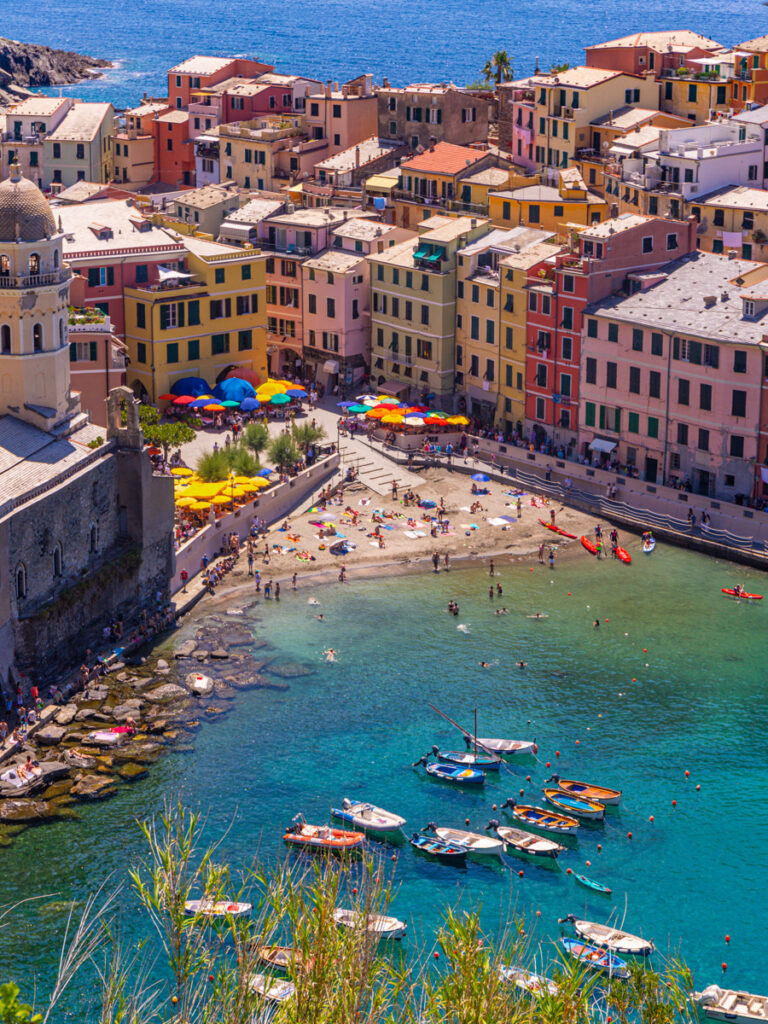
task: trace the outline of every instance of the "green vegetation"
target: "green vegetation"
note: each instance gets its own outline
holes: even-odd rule
[[[261,423],[250,423],[245,426],[243,431],[241,443],[245,445],[257,458],[265,450],[268,445],[270,436],[267,428]]]
[[[268,446],[268,454],[271,461],[275,463],[282,472],[299,459],[300,454],[292,436],[288,434],[281,434],[271,440]]]
[[[236,476],[253,476],[258,472],[260,465],[258,461],[245,446],[235,444],[201,456],[197,463],[196,470],[200,479],[206,482],[217,482],[227,480],[232,472]]]
[[[513,70],[510,58],[506,50],[501,50],[495,52],[492,58],[486,62],[481,70],[485,82],[494,82],[497,87],[502,82],[512,81],[513,75]]]
[[[570,69],[570,65],[567,63],[560,63],[558,64],[554,64],[550,69],[550,74],[557,74],[562,73]]]
[[[100,435],[88,442],[87,447],[91,449],[95,449],[102,446],[104,443],[104,437]]]
[[[0,985],[0,1024],[45,1024],[74,977],[84,967],[97,970],[95,1021],[110,1024],[239,1024],[269,1019],[274,1024],[588,1024],[692,1024],[692,976],[682,963],[669,959],[657,973],[644,964],[631,964],[629,981],[609,981],[559,956],[559,965],[548,972],[558,991],[532,996],[502,979],[500,969],[511,964],[532,968],[543,953],[522,919],[501,908],[500,936],[484,931],[480,906],[447,908],[435,940],[423,935],[417,922],[408,922],[410,934],[402,946],[377,942],[363,925],[369,914],[407,913],[394,907],[388,859],[288,860],[268,870],[257,864],[243,871],[239,882],[218,859],[221,841],[206,845],[202,817],[180,805],[167,805],[155,818],[139,823],[147,847],[143,860],[129,871],[132,892],[158,941],[142,940],[131,954],[121,946],[117,909],[129,902],[117,891],[105,898],[99,892],[87,900],[79,922],[70,918],[53,992],[40,1014],[19,1002],[16,984]],[[280,944],[293,950],[285,972],[295,991],[283,1002],[268,1011],[250,984],[253,973],[268,971],[258,957],[260,948]],[[191,899],[252,903],[252,916],[210,918],[205,913],[184,911]],[[332,916],[338,906],[357,913],[361,927],[338,928]]]
[[[307,423],[298,424],[294,423],[291,432],[294,441],[301,451],[306,454],[311,446],[323,439],[326,435],[324,428]]]

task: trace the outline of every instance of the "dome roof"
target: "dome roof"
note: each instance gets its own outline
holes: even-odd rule
[[[56,233],[56,223],[50,207],[42,192],[32,181],[23,177],[17,164],[12,164],[9,178],[0,183],[0,242],[15,242],[19,240],[29,242],[38,241]]]

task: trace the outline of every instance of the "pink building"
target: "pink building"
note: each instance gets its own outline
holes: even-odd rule
[[[633,294],[608,298],[586,310],[582,335],[579,438],[582,452],[597,463],[615,457],[620,464],[632,466],[648,483],[689,484],[694,492],[736,502],[754,496],[760,475],[758,461],[763,373],[763,344],[768,338],[768,288],[761,283],[768,278],[768,266],[697,251],[657,271],[628,276]]]
[[[501,84],[498,88],[499,120],[499,148],[511,155],[516,165],[531,171],[536,169],[535,151],[536,117],[535,90],[535,77],[514,82]]]
[[[695,63],[696,59],[706,58],[723,50],[722,45],[693,31],[687,30],[671,30],[634,33],[618,39],[592,45],[586,48],[585,66],[634,74],[654,72],[656,78],[676,74],[677,68],[686,65],[698,72],[703,65]]]

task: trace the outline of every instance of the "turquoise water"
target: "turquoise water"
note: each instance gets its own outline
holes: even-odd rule
[[[165,95],[167,69],[192,54],[245,54],[276,63],[280,69],[321,79],[345,80],[364,72],[372,72],[378,82],[386,75],[394,85],[450,79],[461,85],[475,81],[484,62],[500,47],[508,49],[516,74],[532,73],[537,55],[545,69],[557,62],[581,63],[584,46],[635,31],[690,28],[730,46],[768,32],[768,12],[759,2],[679,0],[671,17],[669,4],[660,0],[640,4],[630,0],[562,0],[546,5],[536,0],[474,0],[424,0],[408,3],[394,0],[317,0],[313,3],[285,0],[265,0],[257,5],[245,0],[136,0],[128,4],[105,3],[99,0],[48,0],[43,18],[38,5],[27,1],[3,6],[2,35],[113,59],[120,64],[102,80],[85,87],[66,87],[67,94],[135,106],[145,90],[153,95]]]
[[[409,921],[409,950],[430,935],[442,909],[458,900],[482,900],[490,928],[510,898],[520,913],[536,915],[541,938],[557,935],[557,918],[571,912],[602,921],[616,907],[630,930],[653,938],[660,951],[680,951],[702,985],[721,979],[721,961],[728,962],[727,983],[759,991],[765,988],[763,933],[768,842],[764,650],[765,608],[724,599],[718,588],[740,580],[751,592],[766,590],[765,576],[662,545],[648,558],[633,543],[633,566],[596,562],[579,552],[555,569],[496,563],[510,615],[494,616],[486,569],[358,582],[317,591],[321,608],[310,607],[307,589],[258,608],[254,631],[276,645],[278,658],[312,664],[314,675],[291,682],[289,692],[255,691],[237,695],[234,713],[199,730],[193,754],[174,754],[107,804],[83,807],[80,821],[29,831],[1,853],[0,905],[39,892],[58,900],[79,899],[109,875],[121,880],[142,851],[133,817],[159,809],[165,794],[177,793],[207,814],[212,837],[233,823],[222,850],[233,866],[283,856],[282,829],[299,810],[316,823],[345,795],[363,797],[404,815],[413,829],[429,821],[482,828],[492,816],[491,805],[524,788],[527,801],[540,802],[547,760],[568,776],[623,789],[621,808],[609,812],[604,826],[582,826],[580,839],[553,872],[510,858],[513,871],[470,863],[465,871],[433,864],[402,846],[393,869],[398,891],[393,911]],[[462,745],[459,735],[428,709],[430,701],[467,726],[477,705],[481,735],[537,738],[539,759],[489,779],[480,793],[462,792],[430,780],[410,763],[436,743],[448,748]],[[0,960],[30,979],[53,964],[62,924],[61,914],[32,906],[19,909],[0,932]],[[593,897],[566,875],[568,865],[612,887],[613,898]],[[340,652],[338,664],[326,665],[320,654],[329,644]],[[444,611],[451,596],[461,604],[458,619]],[[143,927],[132,918],[125,923],[128,936]],[[551,617],[537,622],[525,617],[538,610]],[[521,657],[529,663],[525,672],[513,667]],[[488,670],[477,662],[499,660]]]

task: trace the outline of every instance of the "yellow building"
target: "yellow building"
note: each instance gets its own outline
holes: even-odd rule
[[[586,226],[600,222],[609,216],[609,208],[604,198],[588,191],[578,170],[572,168],[566,171],[559,171],[558,186],[534,185],[514,190],[495,193],[489,196],[489,216],[494,225],[501,227],[514,227],[522,225],[542,229],[562,236],[566,236],[569,225]]]
[[[662,79],[660,84],[661,96],[661,106],[664,111],[678,116],[688,121],[702,124],[712,119],[717,111],[728,115],[733,105],[733,84],[732,80],[733,62],[721,74],[719,66],[713,65],[700,72],[692,73],[687,69],[680,69],[684,73]]]
[[[155,136],[152,123],[155,118],[167,112],[171,109],[165,101],[148,101],[140,106],[126,111],[124,115],[124,125],[117,128],[111,138],[114,164],[114,177],[117,182],[135,189],[145,186],[153,180],[155,173]]]
[[[768,191],[742,186],[732,186],[710,194],[697,201],[686,203],[686,213],[695,216],[698,222],[697,243],[700,249],[707,252],[722,253],[734,250],[744,259],[768,262]]]
[[[496,420],[506,434],[515,431],[523,432],[525,421],[525,380],[528,308],[528,272],[537,265],[553,257],[563,247],[540,239],[522,248],[520,252],[509,255],[499,262],[500,285],[500,351],[499,390]]]
[[[292,174],[299,178],[300,172],[312,166],[311,161],[302,157],[299,147],[306,139],[301,117],[287,116],[267,116],[251,121],[220,125],[219,130],[219,146],[220,180],[222,184],[232,182],[240,188],[272,191],[278,190],[288,183]],[[314,143],[321,149],[321,157],[324,153],[322,143]]]
[[[125,288],[126,327],[125,338],[131,362],[128,381],[134,392],[154,403],[160,395],[168,392],[175,381],[186,376],[202,376],[212,387],[229,367],[240,367],[252,371],[264,380],[267,376],[266,337],[266,286],[265,259],[259,250],[226,246],[190,236],[181,238],[187,253],[188,274],[170,272],[160,285]]]
[[[414,229],[423,218],[426,209],[437,206],[447,210],[460,210],[462,202],[471,201],[472,185],[466,180],[481,171],[495,165],[498,161],[496,154],[467,147],[440,142],[400,165],[401,174],[399,188],[395,194],[395,220],[399,226]],[[477,196],[482,195],[480,185],[475,183]]]
[[[419,236],[369,256],[371,291],[371,380],[378,386],[412,399],[432,394],[439,405],[452,405],[454,392],[456,328],[456,282],[457,252],[489,231],[489,221],[482,219],[436,215],[418,224]]]

